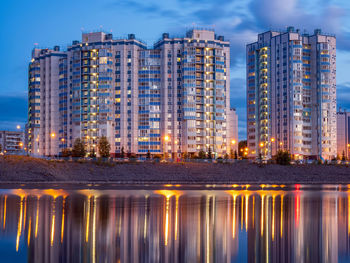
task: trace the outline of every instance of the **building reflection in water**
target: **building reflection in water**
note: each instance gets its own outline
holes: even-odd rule
[[[349,259],[350,223],[350,193],[343,189],[318,191],[302,190],[297,186],[290,190],[285,190],[283,186],[270,186],[267,190],[264,184],[252,191],[249,185],[234,185],[231,190],[217,191],[169,190],[171,189],[126,191],[116,190],[79,190],[75,191],[53,190],[2,190],[0,196],[0,238],[6,236],[14,242],[7,250],[27,250],[28,262],[233,262],[238,261],[261,262],[336,262]]]

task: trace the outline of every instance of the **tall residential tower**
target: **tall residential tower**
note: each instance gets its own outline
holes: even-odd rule
[[[206,152],[210,149],[217,157],[222,156],[229,152],[231,139],[228,130],[227,119],[230,109],[230,85],[229,78],[230,56],[229,43],[221,36],[216,36],[213,30],[191,30],[182,38],[170,38],[166,32],[151,50],[141,41],[136,39],[134,34],[130,34],[127,39],[113,39],[112,35],[101,32],[84,33],[81,41],[73,41],[66,51],[60,51],[58,47],[51,49],[34,49],[29,69],[29,94],[28,147],[30,152],[41,155],[59,155],[63,150],[72,148],[74,141],[79,137],[84,143],[87,151],[97,150],[98,141],[101,136],[106,136],[111,145],[111,154],[118,155],[122,152],[141,155],[166,153],[175,157],[185,152],[193,155],[201,150]]]
[[[250,158],[257,157],[261,154],[262,158],[271,158],[279,149],[288,150],[296,159],[307,158],[312,158],[330,159],[336,156],[337,152],[336,131],[336,40],[334,36],[322,34],[321,30],[315,30],[313,35],[302,33],[290,26],[285,32],[269,31],[258,35],[258,41],[247,45],[246,55],[247,59],[247,138]]]

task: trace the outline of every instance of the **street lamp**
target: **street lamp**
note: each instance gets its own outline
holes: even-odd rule
[[[55,133],[51,133],[50,135],[53,139],[56,135]]]
[[[22,128],[20,127],[22,126],[18,125],[15,127],[19,130]]]
[[[273,145],[274,147],[275,138],[271,138],[271,158],[273,155]],[[277,151],[277,146],[276,148],[276,153]]]
[[[170,137],[167,135],[165,135],[164,138],[164,158],[167,158],[168,154],[166,151],[167,147],[167,142],[170,141]]]

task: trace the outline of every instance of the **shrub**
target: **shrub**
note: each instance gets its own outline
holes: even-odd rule
[[[277,152],[276,159],[276,163],[282,165],[289,165],[291,161],[291,157],[289,152],[287,151],[280,150]]]
[[[182,153],[182,158],[184,159],[188,159],[189,158],[189,154],[187,152],[183,152],[185,153]]]
[[[122,146],[121,151],[120,157],[123,158],[125,157],[124,146]]]
[[[95,158],[96,157],[96,153],[94,148],[93,147],[89,154],[90,159],[91,158]]]
[[[198,154],[199,159],[205,159],[206,157],[206,155],[204,151],[202,150],[200,150]]]
[[[209,147],[208,152],[208,156],[207,157],[208,159],[212,159],[212,154],[211,147]]]
[[[66,148],[62,150],[61,155],[63,157],[70,157],[72,155],[72,151],[69,149]]]

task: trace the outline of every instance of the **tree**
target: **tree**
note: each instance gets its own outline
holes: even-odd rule
[[[148,150],[146,158],[149,159],[151,159],[151,155],[150,150]]]
[[[111,147],[110,144],[105,136],[103,136],[99,139],[98,146],[98,151],[100,156],[104,158],[108,158],[110,155],[110,151]]]
[[[225,152],[224,158],[225,160],[229,159],[229,155],[226,153]]]
[[[125,156],[124,148],[122,145],[121,152],[121,158],[124,158]]]
[[[2,145],[0,143],[0,152],[2,152]]]
[[[199,159],[205,159],[206,157],[206,155],[204,151],[202,150],[200,150],[198,154]]]
[[[342,161],[345,161],[346,160],[345,155],[345,153],[343,149],[342,156]]]
[[[239,156],[244,157],[244,150],[247,146],[247,142],[245,139],[244,141],[240,141],[238,145],[238,150],[239,152],[238,151]]]
[[[211,159],[212,159],[212,154],[211,147],[209,147],[208,152],[208,157],[206,158]]]
[[[291,156],[289,152],[287,151],[279,150],[276,155],[276,163],[282,165],[289,165],[291,161]]]
[[[237,151],[235,149],[234,154],[234,159],[237,160],[238,158]]]
[[[86,153],[86,151],[84,147],[84,145],[80,138],[77,138],[74,142],[73,148],[72,151],[72,156],[75,157],[85,157]]]

